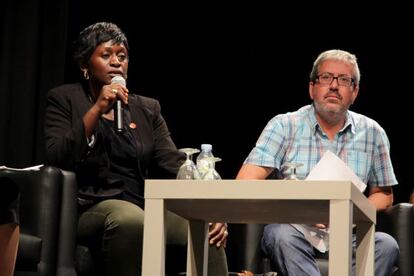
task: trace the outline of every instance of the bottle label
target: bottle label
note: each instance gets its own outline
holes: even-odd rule
[[[207,158],[203,158],[199,160],[198,159],[197,166],[198,170],[201,176],[203,176],[209,170],[210,164],[211,160],[210,162]]]

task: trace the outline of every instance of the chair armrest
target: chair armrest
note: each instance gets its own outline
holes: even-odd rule
[[[18,276],[21,271],[28,271],[34,275],[49,275],[76,276],[74,265],[75,246],[77,222],[77,187],[74,173],[62,171],[58,168],[50,166],[45,166],[37,171],[26,171],[4,170],[0,173],[10,178],[18,184],[20,195],[19,207],[20,221],[20,240],[16,266],[16,273]]]
[[[414,275],[414,264],[413,260],[414,252],[414,208],[412,204],[408,203],[400,203],[386,209],[386,210],[378,213],[377,230],[385,232],[389,234],[395,238],[400,248],[400,252],[398,264],[399,270],[399,275],[403,276],[408,275]]]
[[[76,176],[73,172],[62,170],[62,201],[60,213],[59,237],[66,237],[59,240],[57,267],[57,275],[66,276],[76,276],[75,265],[74,266],[76,243],[77,223],[78,219],[77,206],[77,189]]]
[[[1,172],[18,184],[20,195],[19,206],[20,242],[17,259],[16,268],[16,272],[29,269],[41,275],[56,275],[57,243],[58,237],[58,224],[60,213],[61,190],[62,192],[61,181],[62,177],[59,169],[45,166],[38,171],[25,171],[5,170]],[[41,241],[39,250],[33,250],[31,245],[27,242],[37,240]],[[31,237],[29,240],[24,237]],[[39,263],[32,263],[37,260]],[[25,250],[30,250],[30,252],[25,252]]]

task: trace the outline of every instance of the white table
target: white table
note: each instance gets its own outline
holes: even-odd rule
[[[366,276],[374,275],[374,237],[376,217],[376,210],[368,201],[366,197],[349,181],[309,181],[275,180],[221,180],[217,181],[175,180],[146,180],[145,185],[145,209],[143,259],[143,275],[165,275],[165,210],[169,210],[189,220],[189,236],[187,262],[187,275],[206,275],[207,269],[206,265],[208,244],[207,235],[209,222],[248,223],[329,223],[330,231],[329,274],[338,276],[351,275],[352,271],[351,267],[352,223],[357,224],[357,275]]]

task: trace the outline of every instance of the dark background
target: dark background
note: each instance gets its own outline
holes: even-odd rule
[[[71,58],[71,43],[83,28],[98,21],[112,21],[122,28],[128,37],[131,49],[128,85],[130,91],[160,100],[163,113],[177,147],[200,147],[200,143],[212,143],[214,155],[223,159],[216,167],[223,178],[234,178],[266,123],[276,114],[293,111],[310,102],[308,95],[308,77],[314,60],[321,51],[338,48],[350,51],[358,57],[362,77],[359,97],[351,109],[373,118],[383,126],[390,138],[392,159],[399,184],[395,191],[395,202],[406,201],[411,190],[410,157],[412,153],[409,133],[411,126],[413,65],[412,18],[408,9],[396,3],[373,6],[364,11],[350,3],[337,5],[319,2],[300,8],[293,2],[291,8],[259,4],[231,4],[193,3],[148,5],[140,3],[68,0],[5,0],[0,16],[0,165],[23,167],[44,163],[42,123],[46,96],[48,89],[66,82],[73,82],[82,76]]]

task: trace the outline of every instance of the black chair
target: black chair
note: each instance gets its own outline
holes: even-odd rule
[[[46,166],[37,171],[18,171],[9,169],[0,171],[0,176],[4,175],[16,182],[20,190],[20,237],[15,272],[16,276],[101,276],[100,265],[94,258],[91,249],[76,238],[78,216],[76,175],[72,172],[65,171],[55,167]],[[185,249],[168,245],[167,250],[169,257],[184,254],[181,258],[166,259],[167,272],[177,275],[179,267],[185,267]]]
[[[264,224],[230,224],[229,229],[230,234],[228,245],[229,259],[229,268],[234,271],[248,270],[257,273],[263,273],[272,271],[270,264],[270,260],[262,253],[260,243],[263,231]],[[387,233],[393,236],[398,242],[400,249],[400,255],[398,261],[398,270],[392,275],[405,276],[410,276],[414,275],[414,264],[413,260],[414,252],[414,208],[412,204],[405,203],[401,203],[393,206],[382,212],[378,213],[376,229]],[[328,275],[328,259],[317,259],[317,262],[323,276]]]
[[[87,276],[100,275],[88,247],[77,243],[76,235],[78,215],[77,204],[77,190],[76,177],[74,173],[50,166],[46,166],[37,171],[30,171],[2,170],[0,174],[5,175],[13,180],[18,184],[20,191],[20,237],[15,272],[16,276]]]
[[[19,210],[20,220],[20,237],[15,271],[15,275],[20,276],[53,276],[57,275],[62,276],[76,276],[73,262],[76,227],[76,191],[75,178],[74,174],[52,167],[44,167],[37,171],[17,171],[8,169],[0,171],[0,175],[7,176],[17,183],[20,193],[20,206]]]
[[[399,203],[378,214],[376,228],[380,231],[388,233],[395,238],[400,248],[400,253],[398,261],[398,272],[394,275],[403,276],[407,276],[414,275],[414,206],[409,203]]]

